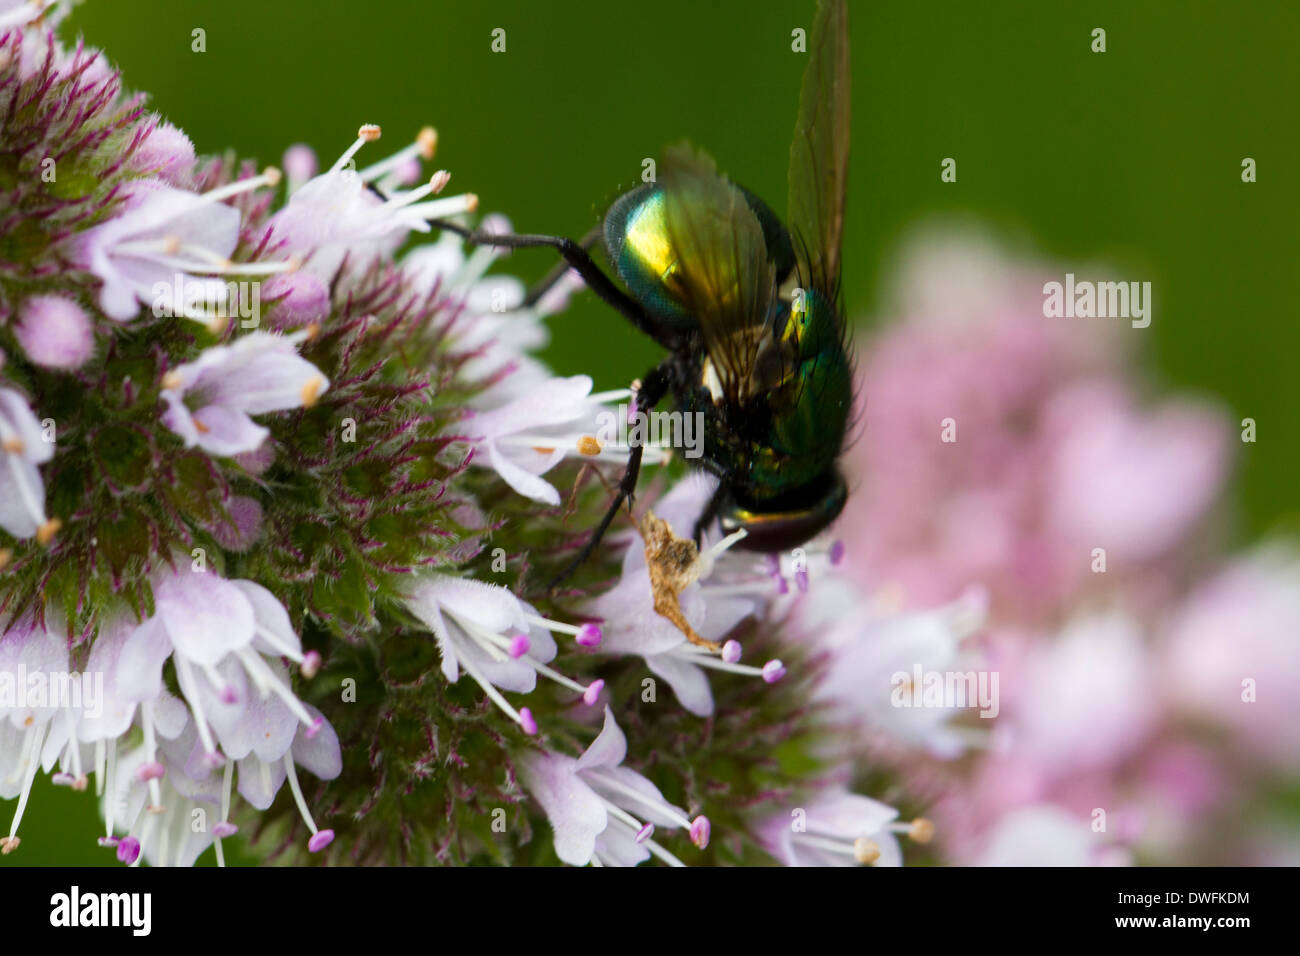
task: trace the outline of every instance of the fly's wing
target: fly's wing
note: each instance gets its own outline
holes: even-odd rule
[[[664,191],[666,231],[677,260],[665,281],[699,325],[725,398],[744,405],[749,397],[763,337],[770,329],[777,298],[775,268],[769,256],[761,225],[741,190],[719,174],[712,160],[684,145],[668,149],[659,178]]]
[[[838,286],[850,139],[850,76],[846,0],[819,0],[811,38],[809,60],[803,76],[798,117],[790,153],[788,216],[802,280],[834,302]]]

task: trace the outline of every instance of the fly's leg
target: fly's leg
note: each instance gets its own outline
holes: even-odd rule
[[[590,538],[573,561],[550,582],[547,590],[553,590],[585,562],[598,545],[625,502],[630,512],[634,499],[644,446],[633,439],[630,445],[628,463],[614,499]],[[665,396],[668,386],[667,361],[649,372],[636,392],[635,399],[637,411],[649,411]]]
[[[536,305],[565,275],[572,267],[566,259],[558,263],[545,275],[529,289],[523,303],[523,307],[530,308]],[[584,250],[589,251],[600,238],[603,230],[597,225],[577,243]]]
[[[431,220],[432,226],[459,234],[470,244],[515,248],[549,247],[558,250],[568,264],[580,274],[589,289],[638,328],[664,347],[671,350],[677,345],[678,335],[644,310],[642,306],[619,288],[595,263],[585,247],[571,238],[545,235],[494,233],[479,229],[473,230],[449,220]]]
[[[577,508],[577,502],[579,493],[589,477],[594,476],[608,493],[614,493],[615,487],[605,475],[600,468],[590,463],[584,463],[579,470],[570,493],[567,505],[562,517],[566,521],[573,516]]]
[[[726,484],[720,483],[712,495],[704,510],[695,523],[693,531],[693,540],[697,548],[701,548],[703,534],[717,517],[723,503],[727,497]]]

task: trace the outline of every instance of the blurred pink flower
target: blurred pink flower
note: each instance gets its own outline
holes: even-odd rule
[[[1193,715],[1233,730],[1235,744],[1292,772],[1300,765],[1300,638],[1300,551],[1289,545],[1271,545],[1236,560],[1196,589],[1177,613],[1165,649],[1164,675],[1170,697]]]
[[[1049,778],[1112,766],[1142,746],[1157,717],[1158,705],[1151,693],[1149,667],[1143,636],[1136,622],[1117,611],[1075,619],[1055,639],[1035,643],[1027,649],[1027,668],[1022,680],[1012,684],[1003,703],[1012,732],[1011,744]]]
[[[1271,766],[1293,768],[1300,759],[1300,698],[1286,690],[1300,683],[1296,620],[1300,620],[1300,552],[1274,549],[1235,564],[1186,595],[1201,568],[1214,558],[1217,505],[1229,470],[1232,431],[1222,408],[1180,397],[1151,402],[1136,376],[1128,347],[1142,341],[1127,322],[1044,317],[1042,288],[1055,272],[1039,263],[1016,264],[985,240],[930,237],[909,248],[895,271],[894,320],[859,346],[861,429],[845,458],[853,492],[838,531],[848,542],[846,570],[858,583],[861,620],[883,594],[918,612],[953,600],[969,587],[987,587],[990,598],[986,626],[963,648],[1000,677],[1001,711],[987,745],[960,762],[930,745],[930,756],[892,754],[913,788],[927,798],[945,859],[982,864],[1125,864],[1133,859],[1241,861],[1248,843],[1224,839],[1255,782],[1266,788]],[[846,661],[835,677],[847,687],[862,679]],[[1256,703],[1242,701],[1253,686]]]
[[[1205,515],[1226,476],[1228,432],[1224,415],[1203,405],[1177,401],[1150,410],[1140,405],[1132,389],[1123,334],[1139,334],[1101,320],[1044,318],[1042,284],[1052,274],[1042,266],[1014,266],[978,242],[947,240],[914,249],[902,271],[896,320],[859,349],[862,426],[847,459],[854,487],[841,525],[861,581],[871,587],[897,585],[912,608],[952,601],[970,584],[990,587],[996,612],[1024,619],[1041,618],[1095,586],[1092,550],[1099,547],[1128,574],[1148,571],[1158,559],[1177,559],[1176,547]]]

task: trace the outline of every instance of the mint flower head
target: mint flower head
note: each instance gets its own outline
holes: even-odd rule
[[[9,156],[0,225],[0,798],[15,801],[2,852],[15,853],[37,775],[99,796],[104,852],[126,865],[187,865],[238,840],[261,859],[362,864],[798,863],[832,853],[868,862],[855,840],[874,839],[880,862],[897,862],[892,809],[851,797],[811,843],[777,834],[790,806],[870,770],[854,743],[864,720],[888,734],[890,724],[841,701],[857,682],[878,683],[895,658],[818,621],[818,606],[855,616],[841,573],[853,547],[826,540],[785,556],[739,551],[743,534],[688,536],[713,491],[712,479],[686,477],[667,445],[643,449],[656,478],[586,562],[554,589],[547,586],[586,542],[633,450],[599,429],[631,390],[595,391],[589,374],[556,375],[537,356],[551,319],[582,286],[571,272],[535,300],[499,267],[497,250],[466,246],[444,223],[476,215],[477,194],[449,192],[451,174],[432,166],[438,135],[427,127],[390,152],[379,126],[341,132],[336,160],[289,143],[279,167],[201,155],[202,130],[183,131],[146,111],[97,52],[60,44],[46,3],[0,4],[0,137]],[[936,611],[917,633],[939,647],[954,646],[970,622]],[[31,698],[27,687],[73,684],[96,693]],[[483,229],[509,230],[501,216],[487,216]]]

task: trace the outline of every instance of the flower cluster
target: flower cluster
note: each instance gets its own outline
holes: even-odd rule
[[[1044,263],[1013,261],[985,236],[947,232],[919,235],[902,257],[895,321],[864,343],[860,385],[869,420],[848,462],[860,481],[841,528],[857,545],[851,576],[904,613],[885,623],[856,626],[911,641],[896,669],[977,670],[1000,677],[998,716],[926,727],[942,710],[893,710],[926,734],[926,758],[881,739],[873,753],[898,766],[935,821],[941,858],[961,864],[1293,863],[1300,857],[1287,781],[1300,759],[1296,697],[1288,689],[1299,676],[1294,635],[1300,572],[1295,542],[1270,542],[1243,556],[1224,555],[1221,499],[1235,435],[1226,411],[1201,399],[1145,397],[1134,370],[1133,347],[1143,334],[1083,320],[1044,319],[1043,286],[1053,275]],[[979,584],[987,610],[978,636],[959,647],[904,621],[924,619],[935,602],[963,602],[970,586]],[[842,627],[826,632],[830,653],[847,664]],[[954,745],[969,746],[968,759],[953,762]],[[943,441],[944,420],[951,420],[954,441]]]
[[[645,449],[654,485],[562,589],[544,587],[582,545],[609,501],[604,485],[628,460],[629,448],[593,438],[597,420],[630,391],[594,393],[590,376],[556,377],[530,353],[546,341],[545,322],[582,284],[569,273],[534,301],[516,280],[490,273],[498,252],[464,246],[438,223],[475,214],[475,194],[449,194],[450,173],[428,167],[438,143],[432,127],[367,166],[383,131],[366,124],[328,167],[305,145],[290,146],[279,168],[198,156],[188,136],[121,92],[120,78],[94,50],[62,47],[43,3],[0,5],[0,139],[5,157],[0,231],[0,798],[17,800],[2,852],[19,849],[22,817],[41,796],[39,777],[99,795],[106,847],[126,864],[191,864],[211,846],[220,863],[236,834],[261,858],[369,863],[555,862],[608,865],[750,862],[899,863],[898,833],[925,843],[933,827],[850,789],[866,779],[851,742],[864,724],[890,733],[886,714],[835,707],[842,694],[800,629],[845,586],[843,545],[825,542],[782,556],[736,551],[737,536],[682,539],[714,490],[710,479],[683,476],[669,448]],[[981,613],[977,602],[894,623],[954,647]],[[890,666],[859,648],[859,677]],[[661,568],[663,546],[689,559]],[[483,218],[483,229],[509,229],[500,217]]]

